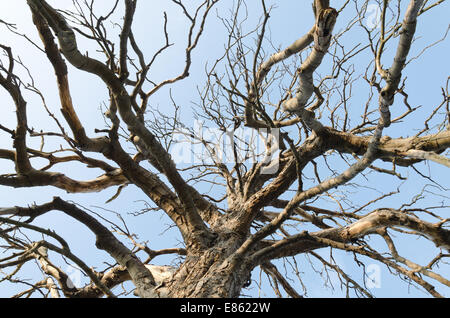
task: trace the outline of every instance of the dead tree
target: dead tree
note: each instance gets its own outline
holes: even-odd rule
[[[448,82],[443,84],[441,103],[435,107],[426,104],[427,115],[420,124],[412,121],[406,137],[389,136],[393,128],[413,118],[419,108],[407,100],[422,92],[408,91],[405,72],[416,59],[410,53],[422,16],[433,14],[445,1],[381,1],[379,28],[365,25],[368,1],[312,1],[312,12],[292,12],[297,19],[301,13],[314,15],[314,24],[288,46],[278,50],[268,33],[273,8],[261,1],[262,18],[253,30],[245,30],[241,22],[247,18],[244,0],[234,1],[230,17],[216,8],[231,5],[218,0],[188,1],[171,0],[189,22],[183,68],[178,75],[159,82],[151,81],[152,68],[172,45],[168,28],[170,17],[163,15],[163,46],[149,57],[134,34],[134,18],[139,10],[137,0],[110,1],[110,12],[99,16],[94,9],[94,1],[74,0],[72,10],[58,10],[44,0],[27,0],[33,23],[42,43],[32,43],[46,56],[58,87],[60,113],[54,113],[45,103],[45,96],[53,92],[42,92],[19,73],[28,66],[15,55],[15,49],[1,44],[4,55],[0,67],[0,84],[11,99],[2,103],[4,109],[15,105],[16,126],[0,125],[1,139],[10,138],[10,149],[0,149],[0,160],[12,162],[16,170],[0,176],[0,185],[24,191],[33,187],[54,187],[72,194],[98,192],[114,187],[118,189],[108,206],[111,210],[126,185],[135,185],[153,208],[165,213],[179,232],[183,245],[154,250],[131,232],[121,231],[101,217],[60,196],[45,198],[40,202],[0,209],[0,239],[4,254],[0,257],[1,282],[23,283],[20,276],[23,265],[34,262],[44,276],[17,296],[28,296],[37,291],[52,297],[117,297],[113,288],[129,280],[135,288],[135,295],[142,297],[238,297],[256,278],[251,276],[257,268],[267,275],[277,295],[282,296],[281,287],[289,297],[302,297],[301,280],[294,283],[288,275],[295,275],[296,269],[282,271],[283,262],[299,265],[295,258],[302,255],[336,273],[350,296],[372,297],[364,282],[364,263],[369,259],[388,268],[407,283],[422,287],[432,296],[441,297],[434,284],[446,289],[450,283],[443,273],[450,248],[450,235],[446,190],[417,166],[430,161],[439,163],[432,168],[447,174],[450,163],[444,152],[450,147]],[[206,80],[194,107],[195,116],[202,119],[202,129],[192,128],[193,117],[183,120],[177,112],[171,115],[149,106],[155,95],[163,93],[168,104],[181,108],[166,89],[190,77],[194,54],[210,19],[219,19],[227,29],[226,46],[222,56],[206,67]],[[95,246],[109,254],[117,262],[102,270],[94,269],[74,254],[63,234],[35,225],[36,220],[50,211],[58,211],[87,227],[96,237]],[[99,78],[109,93],[104,126],[97,126],[94,134],[86,130],[71,92],[69,73],[74,68]],[[27,121],[28,106],[24,91],[36,93],[60,131],[32,129]],[[417,254],[431,241],[437,253],[427,264],[419,264],[400,254],[396,236],[420,238]],[[390,192],[385,185],[375,184],[379,175],[393,182],[413,184],[417,178],[425,178],[435,189],[418,188],[411,202],[402,197],[404,186]],[[173,158],[179,135],[192,145],[201,145],[202,156],[186,167]],[[50,256],[58,254],[77,265],[91,281],[84,286],[73,286],[69,276]],[[318,250],[343,251],[363,270],[363,276],[353,277],[331,258],[325,259]],[[103,174],[92,180],[75,179],[58,170],[59,165],[73,163],[101,170]],[[152,264],[156,256],[169,254],[178,255],[178,266],[159,266]],[[366,35],[351,46],[343,44],[357,28]],[[80,39],[94,42],[98,52],[86,52]],[[6,13],[1,25],[20,36],[20,31],[10,24]],[[108,23],[117,12],[123,13],[123,19],[111,29]],[[50,150],[45,141],[56,137],[61,145]],[[436,204],[422,205],[418,197],[423,194]],[[216,146],[226,141],[229,145],[225,154]],[[205,135],[205,129],[215,129],[214,140]],[[381,193],[374,197],[368,186],[377,187]],[[31,239],[24,233],[38,233],[41,239]],[[30,146],[35,139],[42,140],[41,147]],[[281,1],[278,6],[290,6],[289,2]],[[385,205],[386,199],[400,198]],[[264,147],[255,147],[261,138]],[[380,238],[376,244],[368,239]],[[358,94],[351,92],[358,85]]]

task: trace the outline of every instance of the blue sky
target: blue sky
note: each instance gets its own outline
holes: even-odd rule
[[[140,241],[147,241],[152,250],[181,245],[179,235],[170,225],[170,220],[158,211],[135,217],[131,213],[143,208],[145,198],[135,186],[127,186],[118,199],[107,205],[103,203],[114,194],[117,189],[109,189],[101,193],[78,195],[68,194],[54,188],[15,189],[0,187],[0,207],[48,202],[56,194],[67,200],[72,200],[107,217],[117,221],[114,213],[99,209],[99,206],[122,214],[131,230],[139,235]],[[134,25],[136,38],[149,57],[165,42],[161,35],[164,10],[168,12],[170,41],[176,44],[159,58],[152,70],[151,76],[156,82],[176,75],[181,72],[184,62],[185,28],[187,20],[180,18],[179,10],[167,0],[140,1]],[[446,40],[426,51],[420,58],[409,65],[405,71],[410,105],[424,105],[411,119],[385,130],[385,134],[395,137],[412,135],[423,127],[423,120],[442,99],[441,92],[449,73],[448,53],[450,49],[450,42]],[[228,16],[227,8],[232,2],[225,0],[210,16],[203,36],[193,55],[193,63],[189,79],[171,86],[173,98],[182,106],[183,117],[187,124],[193,123],[191,108],[198,99],[196,88],[203,85],[206,79],[204,70],[205,63],[211,64],[222,55],[226,38],[225,30],[217,15]],[[269,54],[290,44],[309,30],[313,23],[313,18],[310,1],[283,0],[279,1],[267,1],[268,5],[274,4],[269,22],[270,28],[268,34],[276,48],[265,47]],[[83,73],[70,67],[69,77],[74,105],[89,135],[94,135],[93,128],[102,128],[101,105],[108,100],[108,93],[102,82],[92,75]],[[59,103],[55,78],[44,55],[23,38],[5,31],[4,26],[0,26],[2,34],[1,43],[13,47],[15,55],[20,57],[33,74],[36,85],[45,95],[47,105],[58,116]],[[101,266],[103,261],[113,262],[107,254],[95,248],[93,235],[83,227],[57,212],[52,212],[38,219],[37,224],[54,229],[70,242],[74,253],[90,265]],[[448,1],[420,18],[410,57],[419,54],[423,48],[443,37],[448,25],[449,6]],[[40,44],[25,1],[0,1],[0,19],[17,24],[18,30]],[[357,188],[347,187],[349,197],[356,202],[368,201],[379,196],[379,189],[388,192],[396,189],[399,183],[390,176],[369,173],[366,178],[360,176],[353,182],[365,186],[363,199]],[[324,288],[320,275],[311,270],[305,255],[296,258],[303,280],[308,289],[308,296],[317,297],[345,296],[345,292],[339,288],[338,277],[331,275],[331,281],[335,283],[335,290]],[[381,288],[371,290],[377,297],[395,297],[399,295],[414,297],[428,296],[422,291],[410,286],[390,274],[386,267],[380,266]],[[420,178],[412,170],[400,169],[400,173],[412,178],[401,186],[402,194],[382,201],[381,205],[387,207],[397,207],[406,200],[410,200],[428,182]],[[429,243],[419,239],[403,238],[398,234],[400,252],[413,256],[415,261],[426,263],[433,257]],[[32,93],[24,92],[28,102],[29,124],[37,129],[44,127],[49,130],[56,130],[55,124],[44,115],[42,104]],[[355,123],[367,99],[367,85],[361,80],[355,84],[355,93],[349,104],[350,113],[355,114]],[[339,251],[333,251],[333,258],[356,280],[361,282],[362,270],[354,264],[352,255]],[[0,89],[0,98],[2,106],[2,124],[10,127],[15,125],[14,106],[4,91]],[[448,171],[432,162],[418,165],[421,171],[429,172],[439,184],[448,187]],[[63,166],[63,172],[75,178],[84,179],[95,178],[100,171],[83,169],[78,165]],[[244,23],[251,29],[256,25],[262,11],[260,1],[250,0],[248,4],[249,19]],[[165,111],[171,110],[167,89],[163,89],[150,100],[151,105]],[[341,43],[349,47],[368,40],[360,29],[342,37]],[[335,34],[344,28],[355,8],[351,2],[339,17],[335,29]],[[265,279],[260,291],[253,285],[254,289],[243,292],[251,296],[274,296]],[[362,54],[353,61],[355,68],[364,67],[371,58],[369,54]],[[0,296],[9,296],[17,286],[1,283]],[[10,148],[12,140],[0,131],[0,148]],[[10,173],[15,168],[7,161],[0,161],[0,173]],[[423,201],[424,206],[440,202],[438,198],[427,192]],[[325,75],[332,60],[329,55],[317,71]],[[71,1],[53,1],[48,2],[62,9],[70,7]],[[347,168],[344,161],[336,159],[332,167],[338,171]],[[404,111],[401,103],[396,103],[392,111],[394,118]],[[393,51],[388,50],[383,58],[386,67],[391,64]],[[79,41],[80,47],[90,50],[90,56],[96,56],[90,43]],[[168,257],[160,257],[155,260],[158,265],[173,261]],[[439,286],[438,291],[448,297],[450,293],[447,287]],[[22,272],[40,279],[39,273],[28,272],[28,265]],[[450,277],[450,267],[442,266],[441,273]],[[40,139],[28,139],[31,146],[39,145]],[[325,258],[330,257],[329,250],[317,251]],[[376,162],[378,166],[389,168],[388,164]],[[328,169],[322,169],[323,177],[329,175]],[[253,280],[258,280],[259,269],[253,275]],[[98,7],[100,11],[106,2],[101,1]],[[289,269],[290,264],[282,264],[281,268]],[[48,150],[54,141],[48,140]],[[403,8],[409,1],[402,1]],[[311,168],[304,173],[313,173]],[[329,201],[330,208],[335,203]],[[440,213],[448,215],[448,210]],[[375,263],[368,259],[368,264]],[[117,28],[110,30],[118,32]]]

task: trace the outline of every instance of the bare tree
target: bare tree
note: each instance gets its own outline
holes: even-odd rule
[[[366,25],[369,1],[312,1],[311,12],[292,12],[296,19],[309,14],[315,18],[309,31],[295,30],[300,36],[284,49],[270,35],[270,14],[277,9],[260,0],[261,19],[253,28],[245,29],[248,14],[244,0],[223,3],[218,0],[187,1],[169,0],[189,23],[184,58],[185,66],[177,76],[159,81],[152,80],[152,69],[172,45],[168,29],[171,19],[166,13],[162,18],[162,46],[148,56],[135,35],[134,18],[139,9],[137,0],[110,1],[110,11],[101,15],[95,11],[95,1],[74,0],[72,9],[58,10],[44,0],[27,0],[33,23],[42,43],[33,42],[30,34],[22,34],[5,16],[1,26],[25,38],[46,57],[57,82],[61,114],[54,114],[45,101],[50,92],[38,90],[30,73],[23,75],[28,68],[11,47],[1,44],[0,84],[10,97],[1,108],[15,106],[15,126],[2,122],[0,136],[12,138],[11,149],[0,149],[0,159],[11,162],[16,170],[0,176],[0,186],[24,189],[51,186],[73,194],[99,192],[116,186],[118,192],[107,202],[111,210],[126,185],[134,185],[148,201],[147,211],[162,210],[180,234],[183,246],[169,246],[162,250],[153,250],[144,241],[147,233],[135,233],[63,197],[43,198],[41,203],[0,208],[0,237],[4,253],[0,257],[1,282],[28,284],[26,290],[14,296],[25,297],[37,292],[49,297],[116,297],[115,287],[130,281],[138,297],[238,297],[255,280],[256,269],[266,274],[277,296],[303,297],[306,292],[301,272],[319,264],[326,273],[335,272],[349,296],[373,297],[366,283],[366,266],[370,260],[384,266],[406,283],[418,286],[436,298],[442,296],[438,289],[450,287],[446,261],[450,248],[447,187],[420,170],[424,162],[437,162],[431,168],[448,175],[450,162],[444,151],[450,146],[448,81],[442,85],[440,104],[426,106],[426,115],[419,124],[414,116],[420,107],[410,105],[409,96],[425,93],[407,90],[406,72],[421,54],[441,41],[420,47],[418,57],[410,54],[422,16],[431,15],[446,1],[379,1],[380,14],[379,27]],[[180,115],[186,102],[181,106],[168,89],[198,71],[192,69],[194,53],[208,25],[214,18],[227,29],[224,53],[206,67],[206,83],[199,83],[198,96],[191,119]],[[36,225],[36,220],[52,211],[58,211],[87,227],[96,236],[95,247],[108,253],[116,262],[97,270],[74,254],[64,234]],[[84,128],[71,94],[69,70],[89,73],[101,80],[109,94],[109,104],[105,106],[104,125],[97,124],[95,137]],[[58,130],[30,128],[27,117],[28,106],[24,92],[38,95],[44,107],[43,116],[50,116]],[[87,181],[73,178],[57,168],[68,162],[102,170],[102,175]],[[84,286],[74,286],[65,270],[54,260],[58,254],[78,266],[91,281]],[[359,278],[349,274],[331,255],[329,259],[318,253],[322,250],[342,251],[362,269]],[[36,283],[19,278],[22,270],[29,262],[35,264],[44,277]],[[179,163],[176,157],[181,144],[196,145],[191,165]],[[414,256],[401,255],[398,246],[403,239],[420,239]],[[165,102],[176,111],[163,112],[150,105],[155,95],[164,94]],[[161,255],[177,255],[177,265],[157,266],[152,260]],[[433,243],[435,254],[426,264],[417,263],[414,257],[430,247]],[[388,136],[394,126],[407,122],[410,129],[401,137]],[[411,184],[415,192],[410,202],[402,192]],[[95,50],[86,52],[83,44],[95,44]],[[118,12],[124,14],[120,24],[113,21]],[[193,117],[203,120],[201,125],[192,127]],[[419,178],[427,181],[424,187],[414,185]],[[290,1],[281,1],[278,6],[290,6]],[[362,30],[364,37],[350,38]],[[305,263],[297,263],[303,254]]]

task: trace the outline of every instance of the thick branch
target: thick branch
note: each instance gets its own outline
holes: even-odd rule
[[[409,52],[416,28],[416,21],[418,12],[424,0],[411,0],[406,12],[400,33],[400,37],[395,58],[391,68],[386,72],[382,72],[382,75],[386,81],[387,85],[381,91],[379,100],[380,110],[383,115],[384,125],[389,128],[391,121],[389,107],[394,103],[394,96],[400,82],[403,68],[404,68],[407,56]]]
[[[308,101],[314,92],[314,87],[313,74],[320,65],[327,51],[331,41],[332,33],[338,14],[334,8],[322,8],[324,4],[320,1],[316,1],[317,10],[316,23],[313,36],[314,38],[314,46],[312,51],[306,60],[302,65],[299,71],[299,85],[296,96],[288,100],[284,104],[284,109],[289,112],[295,113],[313,130],[317,132],[322,131],[322,126],[318,121],[314,119],[314,114],[310,111],[304,109]]]
[[[26,108],[27,104],[23,97],[22,93],[20,89],[20,85],[16,77],[13,73],[14,65],[14,58],[12,54],[11,48],[1,45],[0,46],[7,54],[9,61],[9,65],[8,70],[0,64],[0,70],[7,72],[6,78],[0,74],[0,84],[9,94],[13,100],[16,106],[16,112],[17,124],[13,135],[14,141],[13,145],[16,150],[15,163],[16,172],[20,174],[25,174],[33,170],[27,153],[26,138],[28,126],[27,125],[27,113]]]
[[[120,55],[119,59],[120,67],[120,79],[126,79],[129,75],[127,63],[128,56],[127,54],[128,50],[127,45],[128,47],[128,40],[130,36],[133,19],[136,7],[136,0],[125,0],[125,13],[124,22],[122,27],[122,31],[120,35]]]
[[[376,233],[377,229],[385,227],[404,227],[415,231],[426,236],[438,246],[450,250],[450,231],[441,227],[441,224],[433,224],[407,214],[401,211],[390,209],[381,209],[375,211],[355,222],[345,227],[328,229],[312,233],[301,233],[275,243],[271,246],[258,251],[254,254],[253,258],[258,264],[266,260],[271,259],[295,255],[319,248],[329,246],[328,241],[321,240],[324,239],[334,242],[346,244],[370,234]]]
[[[31,171],[25,175],[12,176],[6,175],[0,175],[0,185],[10,186],[16,188],[50,186],[65,190],[69,193],[86,193],[99,192],[110,187],[124,184],[128,182],[128,180],[122,173],[120,169],[117,169],[116,171],[102,175],[93,180],[85,181],[80,181],[72,179],[60,173],[35,170]]]
[[[54,42],[54,38],[46,21],[42,18],[43,17],[32,9],[33,21],[38,31],[45,48],[46,54],[54,69],[57,80],[61,105],[61,111],[70,127],[79,146],[82,150],[100,152],[106,147],[107,139],[105,138],[100,138],[92,139],[87,136],[84,128],[78,117],[73,105],[69,86],[68,77],[67,66],[60,53],[57,46]]]

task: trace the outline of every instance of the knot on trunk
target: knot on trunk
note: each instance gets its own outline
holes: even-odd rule
[[[317,16],[316,21],[316,29],[314,35],[315,49],[321,52],[326,52],[328,48],[330,42],[333,29],[337,19],[338,13],[334,8],[327,8],[321,10]]]

